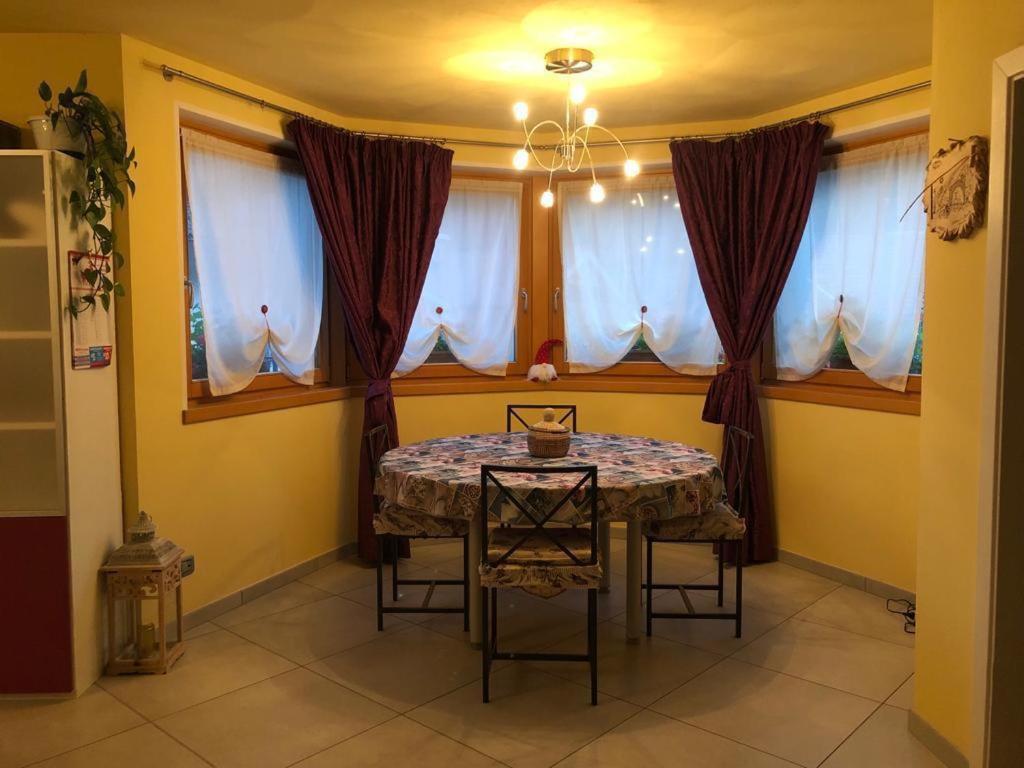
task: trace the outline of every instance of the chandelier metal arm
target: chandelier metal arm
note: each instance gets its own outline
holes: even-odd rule
[[[527,129],[525,121],[523,123],[524,132],[526,136],[526,147],[537,164],[551,173],[562,169],[565,165],[566,159],[558,150],[567,140],[564,128],[557,122],[549,119],[538,123],[531,129]],[[552,125],[558,130],[561,138],[552,148],[558,161],[549,165],[543,162],[539,156],[535,147],[532,142],[532,137],[535,132],[544,125]],[[547,148],[546,144],[543,148]]]

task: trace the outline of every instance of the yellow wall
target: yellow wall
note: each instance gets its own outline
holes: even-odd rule
[[[360,401],[337,402],[184,426],[179,418],[185,399],[179,161],[176,128],[176,109],[187,108],[274,136],[284,135],[281,116],[180,80],[167,83],[152,65],[165,63],[349,127],[443,135],[510,139],[512,134],[447,127],[386,123],[339,117],[127,37],[85,36],[78,55],[93,70],[101,60],[111,69],[110,101],[124,106],[130,140],[139,151],[138,192],[121,232],[129,256],[128,299],[121,302],[119,341],[121,360],[122,445],[126,512],[147,508],[167,535],[198,555],[198,571],[186,584],[186,609],[198,607],[354,538],[353,508],[357,437],[362,408]],[[892,477],[888,495],[867,492],[856,483],[858,467],[883,468],[902,455],[912,460],[918,454],[916,418],[770,400],[764,407],[783,548],[912,589],[918,485],[912,467]],[[720,428],[700,422],[702,396],[561,392],[557,396],[579,404],[582,429],[652,434],[718,450]],[[398,403],[401,437],[406,442],[444,434],[501,429],[506,401],[550,398],[540,387],[526,385],[523,394],[498,393],[467,396],[400,397]],[[798,105],[756,120],[627,130],[622,135],[671,135],[736,129],[790,116],[927,78],[927,69]],[[39,72],[58,82],[71,81],[80,67],[75,55],[55,73],[18,55],[4,69],[11,75],[1,85],[28,95],[7,110],[12,123],[35,109],[33,93]],[[925,110],[927,91],[834,116],[835,129],[841,134]],[[456,164],[507,166],[507,151],[457,146]],[[642,148],[644,163],[667,162],[666,145]],[[19,35],[17,49],[5,44],[3,52],[33,50],[43,35]],[[857,546],[867,530],[886,542],[884,547]],[[117,87],[117,66],[123,70],[123,86]]]
[[[979,485],[981,373],[986,233],[983,228],[970,239],[948,243],[929,236],[926,268],[925,361],[921,419],[921,508],[927,512],[918,536],[918,620],[915,711],[965,754],[971,749],[971,697]],[[936,0],[933,18],[932,150],[943,146],[947,138],[990,134],[992,59],[1024,43],[1024,10],[1018,0]]]

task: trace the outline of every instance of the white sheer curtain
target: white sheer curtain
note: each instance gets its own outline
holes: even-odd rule
[[[776,362],[780,379],[799,380],[812,376],[824,367],[841,330],[853,364],[878,384],[904,391],[917,337],[923,301],[923,271],[926,225],[921,204],[915,204],[901,223],[900,217],[923,187],[928,156],[926,134],[840,153],[827,158],[818,180],[805,232],[775,316]]]
[[[323,256],[321,238],[303,175],[297,164],[285,158],[190,130],[182,131],[195,263],[204,324],[209,385],[214,396],[243,390],[258,374],[268,345],[274,361],[285,375],[301,384],[312,384],[323,297]]]
[[[634,346],[641,335],[652,352],[667,366],[680,373],[703,375],[714,373],[721,346],[702,291],[678,203],[672,175],[653,175],[631,181],[605,181],[606,199],[597,205],[589,201],[590,180],[559,184],[565,328],[565,354],[572,372],[596,372],[618,363]]]
[[[443,331],[449,350],[461,364],[480,373],[499,376],[504,375],[513,349],[519,277],[522,184],[518,182],[453,178],[449,197],[421,296],[407,341],[394,374],[402,375],[422,365],[434,348],[439,336]]]

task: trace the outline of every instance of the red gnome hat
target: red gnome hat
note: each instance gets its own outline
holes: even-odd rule
[[[547,382],[559,379],[555,369],[551,362],[551,351],[554,346],[563,344],[562,340],[558,339],[548,339],[541,344],[537,351],[534,363],[529,369],[527,377],[529,381],[538,382]]]

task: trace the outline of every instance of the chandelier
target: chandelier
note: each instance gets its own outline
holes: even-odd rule
[[[591,69],[594,56],[590,50],[578,48],[563,48],[549,51],[544,58],[547,71],[568,76],[569,86],[566,98],[564,126],[555,120],[544,120],[528,129],[526,122],[529,112],[526,102],[518,102],[513,107],[513,115],[522,123],[526,139],[523,147],[513,155],[513,166],[518,170],[527,169],[531,158],[548,173],[548,187],[540,196],[540,204],[546,208],[552,207],[555,199],[551,186],[554,172],[564,170],[571,173],[578,173],[586,164],[589,168],[592,182],[588,196],[593,203],[601,203],[605,198],[605,189],[597,180],[592,157],[590,139],[591,131],[600,131],[608,135],[621,149],[625,157],[623,172],[628,179],[640,174],[640,163],[630,158],[623,143],[609,130],[598,124],[598,110],[592,106],[583,107],[586,97],[586,88],[572,77]],[[532,141],[535,131],[545,127],[557,129],[559,137],[555,144],[535,146]],[[550,152],[550,162],[545,162],[540,153]]]

